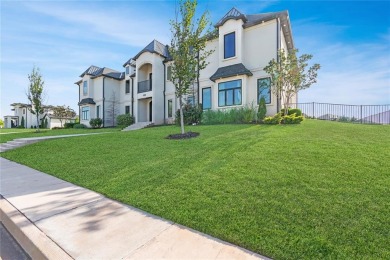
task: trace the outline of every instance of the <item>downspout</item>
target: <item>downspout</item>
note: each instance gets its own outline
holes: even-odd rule
[[[277,20],[277,27],[276,25],[277,31],[277,47],[276,51],[277,61],[278,64],[280,61],[279,53],[280,47],[280,21],[278,17]],[[278,94],[277,92],[277,112],[281,111],[280,110],[281,102],[281,94],[280,90]]]
[[[79,109],[79,123],[81,123],[81,113],[80,106],[78,103]],[[78,84],[79,88],[79,103],[81,100],[80,101],[81,96],[80,91],[81,91],[80,86],[81,88],[80,84]]]
[[[200,86],[199,79],[200,75],[199,64],[199,52],[198,50],[197,63],[197,103],[199,106],[200,95],[199,90]]]
[[[131,92],[131,110],[132,116],[134,119],[134,104],[133,106],[134,100],[134,79],[133,77],[129,77],[131,78],[131,89],[132,87]]]
[[[25,122],[25,126],[23,127],[27,128],[28,123],[27,122],[27,117],[28,109],[26,106],[25,110],[26,108],[26,114],[25,115],[26,119]]]
[[[102,94],[103,95],[102,110],[102,115],[103,127],[105,127],[105,110],[104,106],[105,102],[105,78],[107,77],[103,76]]]
[[[164,102],[163,109],[164,113],[163,111],[164,124],[166,124],[166,94],[165,96],[166,88],[166,66],[164,60],[162,62],[164,69],[164,78],[163,85],[164,83],[163,96]]]

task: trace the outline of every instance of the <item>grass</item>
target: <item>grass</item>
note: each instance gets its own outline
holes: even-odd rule
[[[6,129],[0,129],[0,143],[5,143],[14,139],[21,138],[35,137],[48,136],[62,135],[73,134],[81,134],[99,132],[105,132],[118,131],[121,129],[117,128],[92,129],[58,129],[54,130],[46,129],[41,129],[40,132],[36,132],[36,129],[20,129],[14,128],[8,129],[10,128]]]
[[[199,137],[187,140],[166,140],[166,135],[179,132],[179,128],[174,126],[156,127],[137,131],[45,141],[1,154],[2,156],[104,194],[109,197],[123,202],[270,257],[278,259],[390,259],[390,188],[390,126],[345,124],[324,121],[306,120],[300,125],[280,126],[236,125],[193,126],[186,129],[202,133]]]

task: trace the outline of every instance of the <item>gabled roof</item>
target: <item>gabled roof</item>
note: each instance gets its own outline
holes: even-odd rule
[[[247,19],[246,16],[235,8],[234,6],[229,12],[224,15],[221,19],[215,26],[216,27],[222,26],[225,22],[231,19],[237,20],[242,19],[244,23],[245,21],[246,23]]]
[[[135,60],[142,54],[145,52],[155,53],[161,56],[166,58],[169,57],[168,47],[165,45],[156,40],[154,40],[150,43],[135,56],[131,59]],[[129,63],[125,63],[126,66]],[[129,62],[132,60],[130,59],[128,62]]]
[[[87,70],[80,75],[80,77],[84,77],[84,75],[90,75],[92,79],[93,78],[96,78],[102,76],[104,76],[118,80],[121,80],[125,78],[124,72],[119,72],[115,70],[108,68],[104,67],[102,68],[92,65],[87,69]],[[80,81],[75,82],[75,84],[79,85],[82,81],[83,80],[78,80]]]
[[[218,79],[230,77],[240,75],[246,75],[251,76],[253,75],[251,71],[250,71],[241,63],[233,65],[232,65],[219,68],[218,69],[210,78],[210,80],[212,80],[214,82]]]
[[[89,104],[96,104],[92,98],[84,98],[86,99],[82,99],[78,104],[79,106]]]
[[[278,12],[273,12],[256,14],[246,15],[242,13],[233,7],[215,26],[217,28],[223,25],[227,21],[231,19],[236,20],[242,19],[243,23],[243,28],[246,28],[257,25],[264,22],[279,18],[281,23],[281,27],[286,40],[288,49],[292,50],[294,47],[292,36],[292,32],[290,23],[289,18],[289,14],[287,10]]]

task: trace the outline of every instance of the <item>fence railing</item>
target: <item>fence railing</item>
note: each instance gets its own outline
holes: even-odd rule
[[[321,103],[312,102],[308,103],[295,103],[290,105],[291,108],[298,108],[301,110],[305,117],[323,120],[330,120],[335,121],[356,123],[373,124],[390,124],[390,104],[386,105],[353,105],[339,104]]]
[[[152,90],[152,85],[150,80],[148,80],[144,81],[138,82],[138,93],[142,93],[147,92]]]

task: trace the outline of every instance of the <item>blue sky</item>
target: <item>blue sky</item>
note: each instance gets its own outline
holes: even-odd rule
[[[154,39],[168,44],[170,40],[169,20],[173,19],[176,1],[15,1],[1,0],[1,118],[11,113],[9,105],[14,102],[28,102],[25,94],[28,84],[27,76],[35,64],[40,68],[44,78],[47,95],[46,104],[59,105],[66,104],[78,111],[78,87],[73,83],[79,80],[79,75],[91,65],[112,68],[123,72],[122,64]],[[320,63],[322,67],[319,72],[318,83],[307,90],[300,92],[299,102],[322,102],[352,104],[390,104],[390,1],[217,1],[199,1],[198,12],[209,10],[211,20],[214,24],[227,12],[234,7],[247,14],[289,10],[295,46],[300,52],[314,54],[313,62]]]

